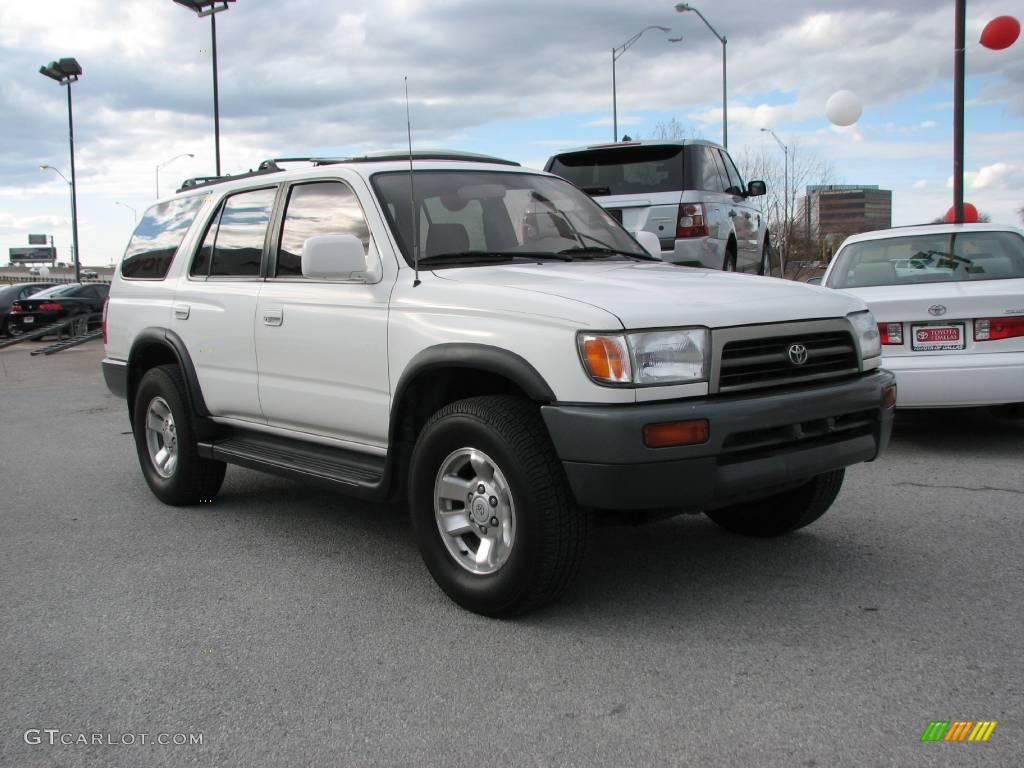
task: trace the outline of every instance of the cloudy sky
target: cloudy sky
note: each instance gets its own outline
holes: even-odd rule
[[[669,0],[287,0],[239,0],[218,21],[223,169],[242,171],[271,156],[362,152],[405,144],[402,76],[409,75],[415,145],[491,152],[539,168],[554,150],[612,139],[610,50],[649,24],[670,26],[672,35],[650,31],[618,61],[619,131],[650,136],[656,124],[675,117],[695,135],[721,140],[721,46],[693,13],[677,14]],[[80,238],[83,264],[100,266],[120,257],[133,225],[132,206],[140,213],[155,199],[155,166],[179,153],[193,153],[162,170],[161,193],[167,195],[183,177],[214,173],[209,24],[169,0],[34,0],[0,5],[0,249],[27,244],[28,232],[54,233],[61,258],[67,258],[71,231],[67,185],[54,173],[37,169],[45,163],[69,172],[65,91],[36,72],[40,65],[59,57],[76,56],[85,71],[74,92]],[[894,190],[894,224],[918,223],[943,214],[950,204],[953,3],[933,0],[707,0],[695,4],[729,40],[730,149],[734,156],[775,146],[762,125],[832,161],[838,182],[876,184]],[[1024,15],[1020,0],[971,0],[968,5],[966,198],[1001,222],[1012,222],[1024,201],[1024,39],[1006,51],[989,51],[977,43],[983,24],[998,14]],[[823,114],[826,98],[841,87],[859,94],[866,108],[856,127],[833,129]]]

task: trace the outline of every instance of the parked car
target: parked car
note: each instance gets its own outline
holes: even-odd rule
[[[770,274],[770,246],[766,218],[753,199],[766,194],[764,181],[745,183],[727,151],[716,143],[698,140],[673,141],[633,141],[591,146],[559,153],[548,160],[544,169],[568,180],[587,193],[628,230],[645,230],[660,238],[660,259],[676,264],[728,271],[754,271],[762,275]]]
[[[37,293],[28,298],[20,299],[12,304],[10,316],[10,326],[15,333],[25,333],[71,317],[75,318],[73,323],[56,333],[72,335],[80,335],[91,329],[100,327],[100,316],[110,287],[105,284],[70,283],[56,286]]]
[[[658,261],[588,196],[558,177],[481,156],[444,152],[384,155],[285,170],[266,160],[256,172],[208,183],[197,181],[146,211],[115,274],[106,310],[104,376],[110,390],[126,400],[142,474],[155,496],[171,505],[192,505],[216,497],[228,462],[322,484],[368,499],[408,499],[414,536],[432,577],[460,605],[487,615],[517,614],[555,599],[578,571],[594,517],[626,515],[633,520],[700,510],[729,531],[759,537],[785,534],[817,520],[837,498],[846,466],[875,459],[889,440],[895,391],[892,374],[881,370],[876,322],[859,299],[805,284],[676,267]]]
[[[878,321],[885,367],[897,374],[900,408],[1024,404],[1024,232],[1013,227],[988,224],[964,225],[942,224],[889,229],[852,236],[844,241],[824,276],[823,284],[866,301]]]
[[[94,279],[98,278],[98,274],[95,270],[89,269],[80,269],[80,277],[84,279]]]
[[[29,297],[38,292],[53,286],[53,283],[38,282],[40,283],[19,283],[0,286],[0,336],[6,337],[12,335],[9,326],[9,317],[11,306],[15,301]]]

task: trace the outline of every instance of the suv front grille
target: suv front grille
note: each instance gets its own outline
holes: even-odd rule
[[[843,330],[812,333],[788,333],[784,335],[749,338],[727,341],[721,349],[717,391],[721,393],[766,387],[772,387],[851,375],[859,372],[859,360],[857,347],[850,333]],[[790,351],[795,345],[802,346],[806,351],[805,361],[797,365],[791,358]]]

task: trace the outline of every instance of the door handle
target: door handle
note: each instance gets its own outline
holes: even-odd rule
[[[263,312],[263,324],[270,326],[281,326],[283,322],[283,309],[265,309]]]
[[[189,318],[190,312],[190,305],[181,303],[178,303],[173,306],[174,312],[174,317],[177,319],[184,320]]]

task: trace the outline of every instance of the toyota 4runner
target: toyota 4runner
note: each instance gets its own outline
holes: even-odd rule
[[[877,458],[889,439],[895,395],[894,377],[882,369],[876,323],[859,299],[800,283],[679,267],[657,261],[652,233],[630,234],[588,196],[560,178],[482,155],[425,153],[314,160],[294,169],[272,160],[243,176],[195,180],[148,210],[130,240],[105,306],[103,371],[110,390],[126,399],[142,474],[155,495],[169,505],[191,505],[216,496],[228,463],[318,482],[370,500],[408,500],[415,540],[434,579],[453,600],[471,610],[493,616],[521,613],[554,599],[578,571],[593,520],[624,514],[636,519],[700,511],[726,529],[744,535],[773,537],[810,524],[826,511],[840,490],[845,466]]]

